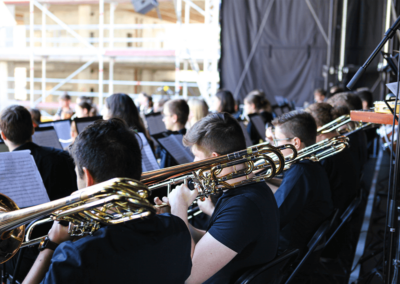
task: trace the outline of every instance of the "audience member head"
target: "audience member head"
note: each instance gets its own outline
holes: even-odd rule
[[[340,106],[345,106],[350,110],[361,110],[362,108],[362,102],[360,98],[356,95],[350,92],[342,92],[344,93],[339,93],[333,96],[327,100],[327,104],[328,103],[335,107]]]
[[[41,115],[40,110],[36,109],[37,108],[33,108],[29,110],[30,113],[33,121],[35,125],[36,123],[37,127],[41,121]]]
[[[356,95],[361,99],[362,103],[362,109],[365,110],[369,110],[374,106],[373,103],[373,96],[372,92],[371,92],[367,89],[368,90],[362,89],[364,90],[358,91],[357,90]]]
[[[299,111],[295,110],[284,114],[273,120],[272,123],[275,127],[275,131],[274,135],[275,141],[275,146],[287,144],[291,144],[295,146],[297,150],[300,150],[311,145],[316,143],[317,127],[316,123],[312,115],[304,111]],[[291,154],[291,150],[284,150],[281,152],[285,155]]]
[[[91,104],[85,101],[83,101],[76,105],[75,110],[76,115],[78,118],[89,117],[90,112],[92,107]]]
[[[142,172],[141,157],[141,152],[136,135],[134,130],[130,129],[124,121],[115,118],[106,121],[102,120],[97,120],[80,133],[70,148],[70,152],[75,162],[77,172],[78,188],[80,189],[117,177],[125,177],[139,180]]]
[[[345,106],[341,106],[335,107],[327,103],[314,103],[308,107],[305,111],[311,114],[315,120],[318,129],[319,128],[331,122],[341,116],[349,113],[349,109]],[[318,133],[317,138],[317,142],[330,138],[334,137],[338,135],[337,131],[332,131],[328,133]]]
[[[188,102],[190,113],[189,111],[188,124],[188,128],[192,127],[195,123],[204,117],[208,115],[208,109],[209,109],[207,104],[203,99],[195,98],[190,98]]]
[[[260,90],[254,90],[247,95],[244,100],[244,109],[246,114],[260,113],[266,111],[270,112],[271,108],[271,105],[269,101],[265,98],[265,93]]]
[[[324,101],[326,97],[326,95],[327,95],[325,90],[321,88],[314,90],[314,102],[316,103],[320,103],[324,102]]]
[[[202,119],[194,124],[183,138],[183,144],[188,147],[191,147],[196,161],[208,158],[227,154],[245,149],[246,145],[245,139],[239,123],[229,113],[212,113]]]
[[[235,101],[233,96],[231,92],[227,90],[218,90],[215,97],[214,108],[218,113],[226,112],[230,114],[236,113],[235,112]]]
[[[28,142],[32,141],[32,137],[34,130],[32,118],[30,113],[27,109],[22,106],[16,105],[12,105],[4,110],[1,114],[0,119],[0,125],[1,135],[3,140],[8,147],[11,152],[16,148]]]
[[[104,111],[103,115],[104,121],[113,118],[118,118],[122,120],[130,127],[140,132],[146,133],[146,131],[142,119],[140,118],[138,110],[134,102],[131,97],[126,94],[121,93],[117,93],[110,96],[106,99]]]
[[[181,99],[174,99],[176,100],[171,100],[167,102],[164,106],[163,113],[163,117],[164,115],[163,121],[165,124],[167,130],[176,131],[178,131],[185,128],[185,125],[187,122],[189,114],[189,107],[185,100]]]
[[[59,99],[61,108],[66,109],[70,108],[71,98],[66,91]]]

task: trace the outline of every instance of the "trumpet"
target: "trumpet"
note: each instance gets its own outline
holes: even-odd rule
[[[0,244],[0,263],[3,263],[10,259],[16,254],[20,247],[29,246],[41,242],[43,237],[32,240],[30,238],[33,227],[39,224],[51,221],[64,221],[69,222],[69,234],[72,236],[83,236],[92,234],[99,229],[101,224],[108,225],[113,225],[132,220],[149,217],[156,213],[156,209],[147,199],[150,194],[147,186],[135,180],[126,178],[115,178],[78,191],[67,197],[36,206],[21,209],[7,196],[0,194],[0,231],[1,235]],[[50,217],[36,222],[31,226],[26,238],[26,242],[23,242],[25,234],[25,224],[44,217],[50,215]]]
[[[371,123],[367,123],[357,122],[351,120],[350,115],[343,115],[329,123],[328,123],[321,127],[317,129],[317,135],[329,133],[333,131],[336,131],[338,135],[345,135],[347,136],[357,131],[372,125]]]
[[[149,186],[149,190],[153,190],[167,186],[170,191],[171,185],[182,183],[185,180],[192,180],[199,193],[198,198],[204,198],[222,191],[244,185],[267,180],[284,171],[285,159],[280,150],[289,149],[293,152],[287,159],[293,159],[297,157],[297,152],[294,146],[290,144],[275,147],[267,143],[262,143],[234,153],[190,163],[159,170],[147,172],[142,174],[141,182]],[[240,164],[245,164],[245,169],[236,171],[224,176],[218,176],[224,168],[233,167]],[[227,181],[240,177],[247,176],[252,173],[263,170],[263,174],[235,183],[228,183]]]

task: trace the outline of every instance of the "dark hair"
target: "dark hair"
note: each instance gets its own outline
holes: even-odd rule
[[[176,114],[177,116],[177,122],[183,125],[185,125],[188,119],[189,113],[189,107],[186,101],[182,99],[175,99],[167,102],[166,102],[164,107],[167,107],[171,115]]]
[[[145,127],[143,122],[139,115],[138,110],[134,102],[131,97],[126,94],[121,93],[117,93],[110,96],[106,99],[106,106],[109,110],[109,114],[111,118],[117,118],[121,119],[130,127],[139,132],[144,133],[148,141],[152,148],[154,148],[153,142]]]
[[[79,98],[81,101],[82,103],[84,101],[90,104],[92,103],[92,99],[86,96],[80,96]]]
[[[188,147],[196,145],[209,153],[215,152],[222,155],[245,149],[246,145],[245,139],[240,125],[229,113],[214,113],[210,114],[194,124],[183,138],[183,144]]]
[[[152,96],[151,96],[144,92],[140,93],[148,100],[148,105],[149,107],[153,107],[153,101]]]
[[[86,109],[88,114],[89,114],[92,108],[92,106],[89,102],[85,101],[82,101],[77,105],[81,108],[83,109],[81,110]]]
[[[87,168],[96,183],[99,183],[117,177],[125,177],[139,180],[142,172],[142,161],[141,152],[137,138],[137,134],[133,130],[129,128],[125,122],[120,119],[113,118],[107,121],[98,120],[84,129],[77,137],[70,149],[71,154],[77,167],[79,176],[83,178],[83,167]]]
[[[19,145],[24,143],[30,140],[32,135],[33,129],[33,124],[31,115],[29,111],[25,107],[17,105],[13,105],[5,109],[2,113],[0,119],[0,129],[9,140],[15,144]]]
[[[306,111],[312,115],[318,127],[324,126],[326,124],[345,114],[348,114],[349,112],[348,108],[344,106],[340,107],[334,107],[331,105],[327,103],[314,103],[307,107]]]
[[[360,98],[356,95],[350,92],[342,92],[344,93],[339,93],[335,95],[327,100],[328,103],[334,106],[345,106],[350,110],[361,110],[362,108],[362,102]]]
[[[41,119],[41,115],[40,110],[36,109],[37,108],[32,108],[31,110],[30,108],[30,113],[33,121],[37,122],[35,123],[40,123]]]
[[[71,100],[71,98],[66,91],[60,98],[60,100],[66,101],[67,100]]]
[[[317,127],[316,123],[313,117],[310,113],[303,111],[294,110],[283,114],[277,118],[272,121],[273,126],[279,126],[286,137],[298,137],[306,145],[304,146],[309,146],[316,143]]]
[[[322,89],[323,88],[319,88],[315,90],[314,93],[317,92],[321,94],[322,96],[326,97],[327,93],[326,90]]]
[[[368,90],[361,90],[363,91],[356,92],[356,94],[361,100],[362,101],[366,101],[368,105],[368,109],[369,108],[373,107],[373,93]]]
[[[270,102],[265,98],[265,94],[263,91],[259,90],[255,90],[251,92],[245,97],[245,99],[247,102],[255,105],[255,109],[258,111],[263,110],[265,110],[271,106]]]
[[[230,114],[236,113],[235,112],[235,101],[233,96],[231,92],[227,90],[218,90],[216,94],[216,97],[221,101],[219,109],[217,110],[219,113],[226,112]]]

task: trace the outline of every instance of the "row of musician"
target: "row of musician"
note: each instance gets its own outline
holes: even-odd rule
[[[120,282],[151,283],[232,283],[249,268],[269,262],[287,249],[298,248],[302,252],[318,226],[332,215],[335,209],[342,213],[357,194],[365,156],[362,144],[366,134],[361,130],[371,125],[351,122],[348,114],[352,107],[349,99],[338,96],[336,106],[325,103],[312,104],[304,111],[292,111],[272,120],[273,128],[267,131],[267,138],[271,141],[247,148],[241,127],[233,117],[226,113],[210,114],[193,125],[183,138],[184,146],[191,147],[195,162],[150,172],[142,173],[140,148],[134,131],[123,120],[116,118],[96,122],[81,132],[69,150],[75,165],[78,191],[60,199],[61,191],[49,192],[51,202],[20,210],[14,202],[3,194],[1,201],[0,229],[2,233],[0,244],[0,256],[7,272],[13,274],[16,263],[14,256],[20,247],[29,247],[15,277],[25,283],[99,283]],[[2,113],[0,123],[3,138],[10,150],[30,149],[35,160],[55,149],[45,149],[33,144],[29,138],[32,134],[32,121],[27,110],[19,106],[11,106]],[[202,211],[211,217],[204,231],[188,223],[188,208],[196,200]],[[56,220],[46,238],[31,239],[32,229],[36,224]],[[167,196],[154,198],[155,206],[149,200],[151,192],[178,184]],[[60,177],[71,167],[55,173],[55,189],[68,186],[71,182]],[[48,168],[64,162],[61,151],[56,159],[41,161]],[[26,235],[24,224],[47,217],[31,226]],[[208,198],[218,193],[218,200]]]

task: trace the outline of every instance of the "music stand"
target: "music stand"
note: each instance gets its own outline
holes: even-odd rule
[[[261,140],[265,141],[265,133],[266,131],[265,124],[261,116],[257,113],[253,114],[248,115],[249,118],[251,122],[254,126]]]
[[[63,148],[59,140],[59,138],[53,126],[48,126],[50,127],[40,127],[35,128],[35,132],[32,136],[32,141],[40,146],[47,147],[52,147],[54,148],[63,150]]]
[[[95,121],[103,119],[103,117],[101,116],[96,116],[94,117],[76,118],[72,121],[75,121],[77,133],[79,134],[81,132],[88,126],[95,122]]]
[[[56,132],[60,142],[63,148],[67,148],[72,141],[71,136],[71,122],[70,118],[65,120],[56,120],[56,121],[40,123],[38,126],[40,128],[44,127],[53,126]]]
[[[193,162],[194,158],[193,154],[191,152],[188,148],[183,146],[182,140],[183,134],[164,132],[157,134],[151,136],[156,139],[159,145],[168,152],[169,155],[175,160],[177,164],[183,164]]]
[[[163,121],[162,122],[163,117],[161,113],[159,112],[155,113],[153,113],[145,115],[145,117],[150,135],[153,135],[158,134],[164,132],[168,131],[167,130]]]

